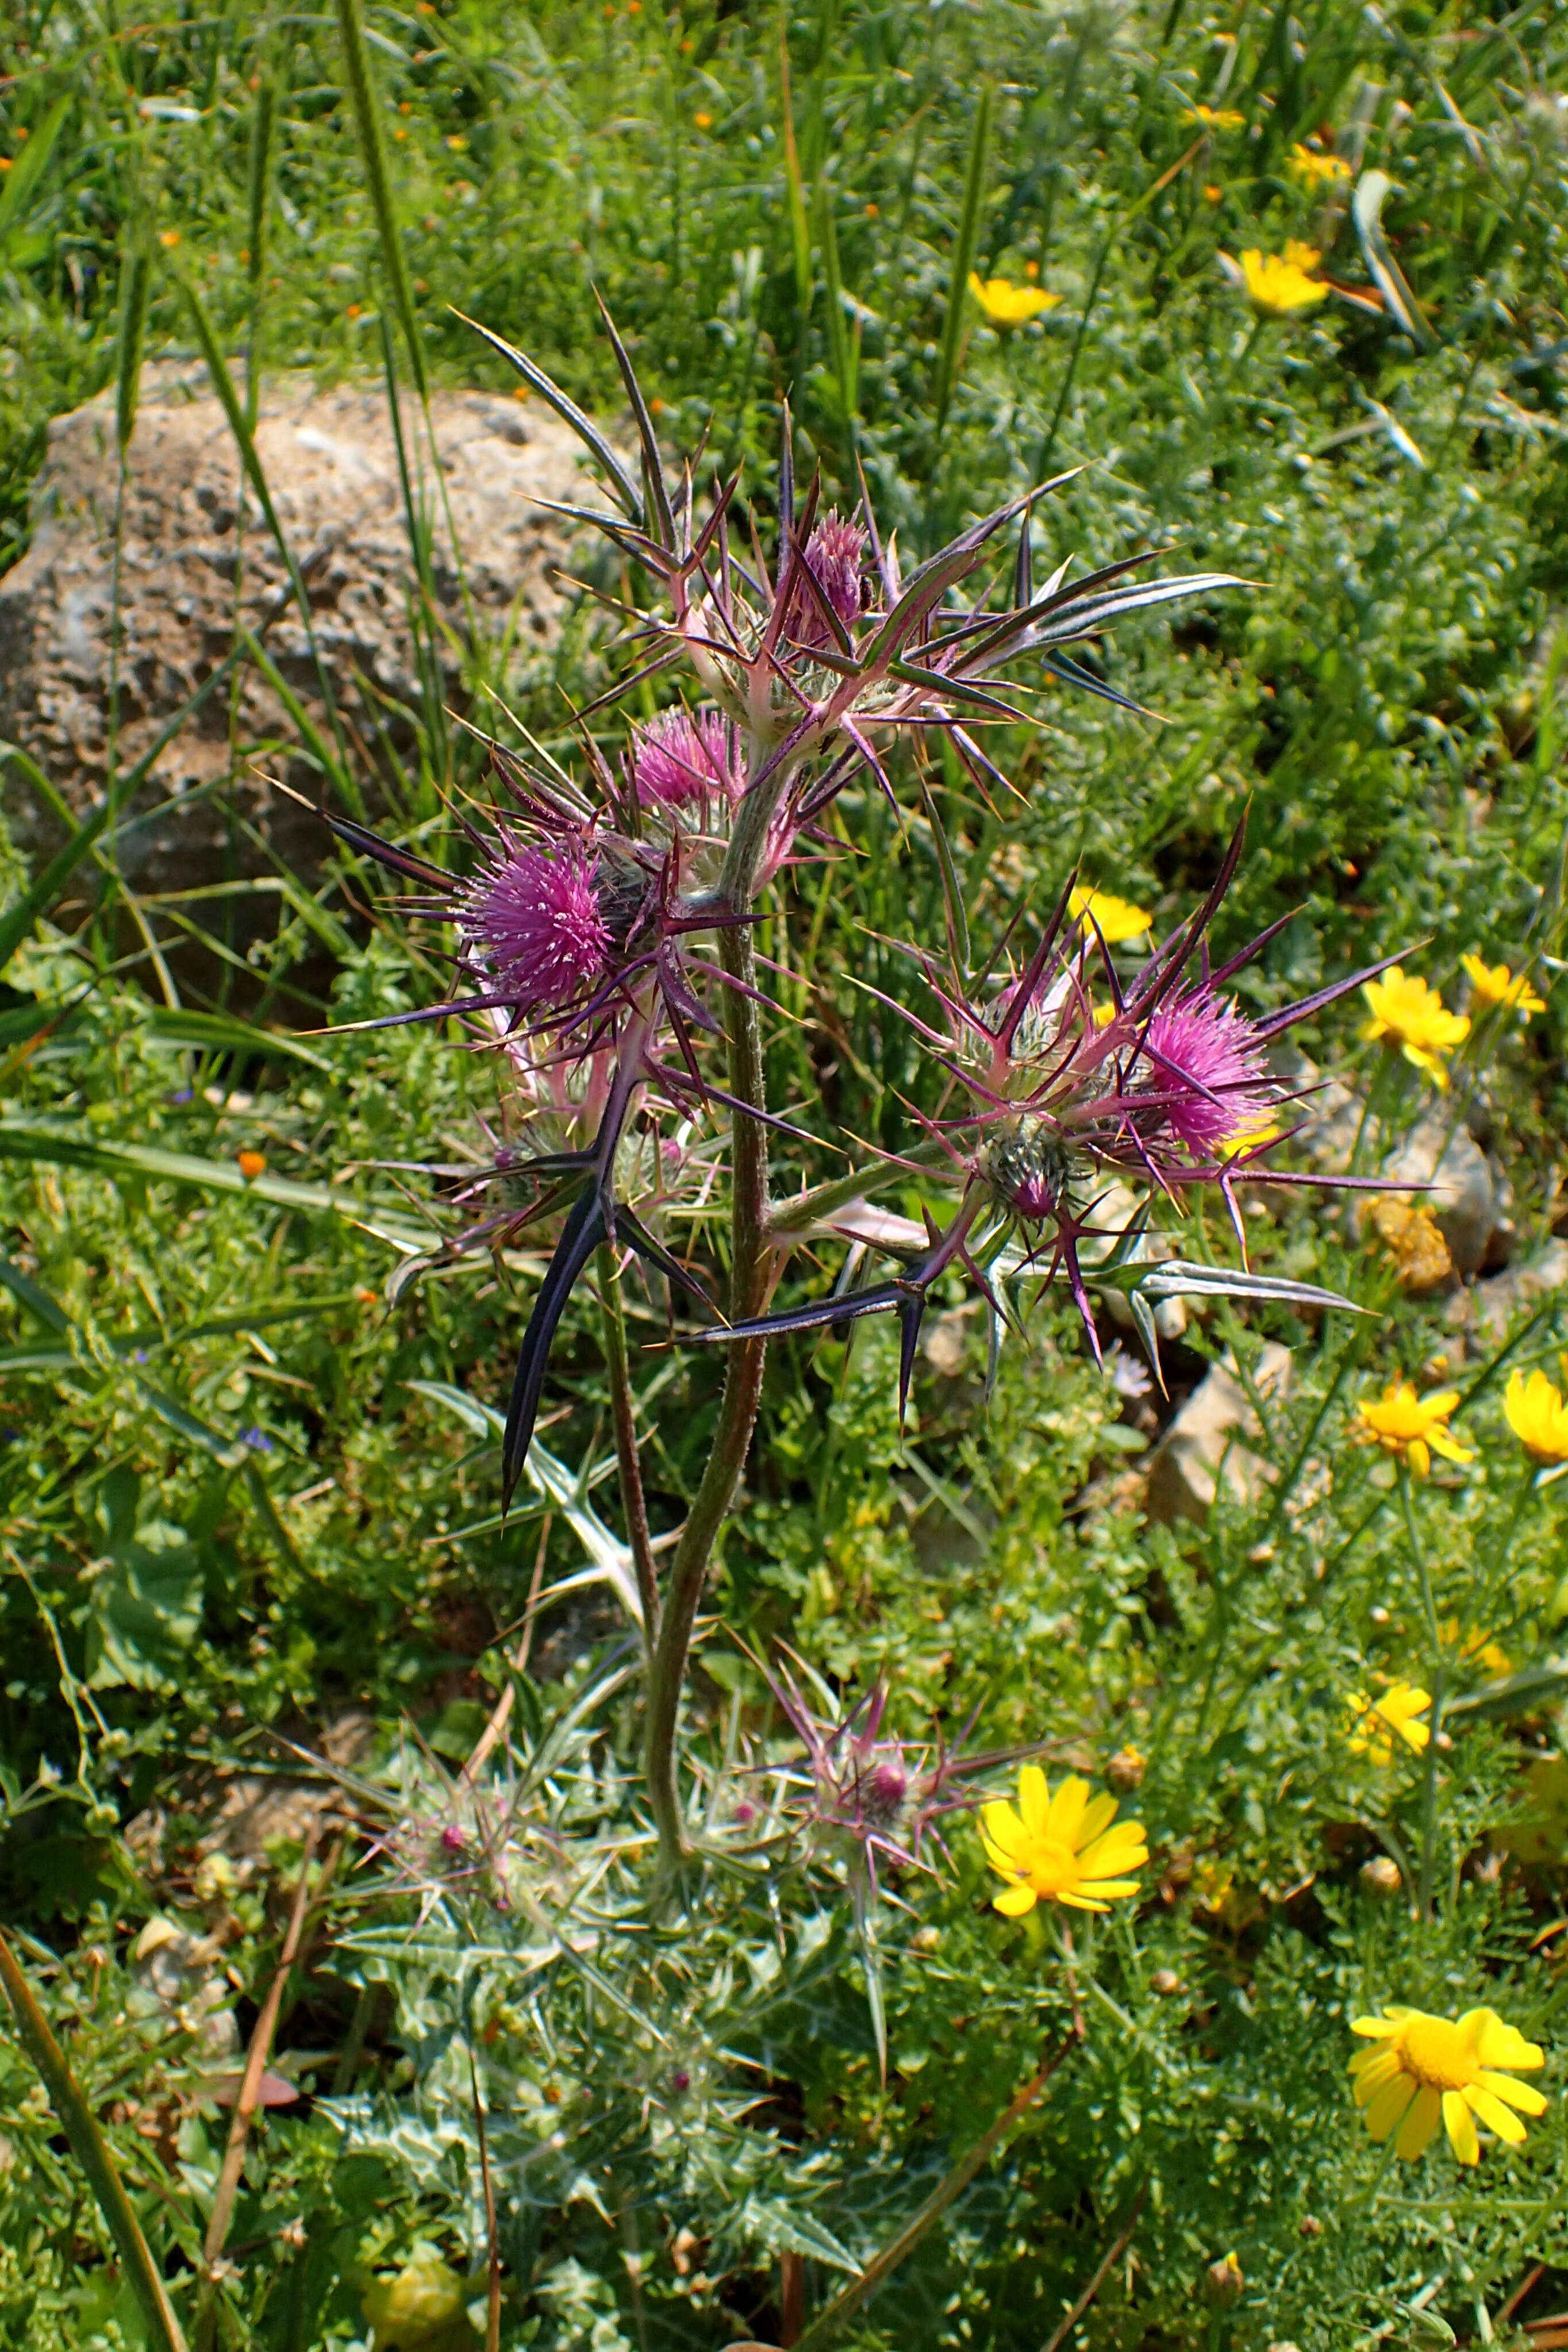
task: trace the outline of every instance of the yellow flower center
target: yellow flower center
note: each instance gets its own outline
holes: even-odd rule
[[[1458,2090],[1475,2082],[1479,2072],[1476,2052],[1471,2040],[1454,2021],[1420,2015],[1405,2023],[1397,2039],[1397,2049],[1405,2068],[1426,2086],[1441,2091]]]
[[[1026,1867],[1026,1882],[1039,1896],[1053,1897],[1076,1890],[1081,1881],[1078,1857],[1070,1847],[1061,1841],[1047,1836],[1031,1843]]]

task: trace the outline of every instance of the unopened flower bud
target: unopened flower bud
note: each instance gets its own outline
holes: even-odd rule
[[[1127,1793],[1139,1788],[1144,1780],[1145,1759],[1133,1746],[1124,1747],[1109,1759],[1106,1769],[1106,1776],[1112,1788],[1121,1793]]]
[[[1369,1859],[1361,1869],[1360,1877],[1363,1887],[1368,1894],[1380,1898],[1389,1898],[1398,1895],[1402,1885],[1402,1874],[1396,1864],[1387,1855],[1377,1855]]]
[[[1245,2289],[1246,2281],[1235,2251],[1209,2264],[1205,2274],[1205,2291],[1207,2301],[1216,2311],[1232,2309],[1240,2300]]]
[[[1176,1971],[1163,1967],[1152,1972],[1150,1981],[1152,1990],[1158,1995],[1164,1998],[1172,1997],[1182,1990],[1181,1980]]]
[[[1310,2213],[1303,2216],[1299,2225],[1299,2234],[1305,2239],[1312,2239],[1322,2235],[1323,2226],[1321,2221]]]

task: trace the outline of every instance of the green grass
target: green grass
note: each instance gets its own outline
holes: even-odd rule
[[[168,1918],[217,1940],[205,1965],[246,2030],[270,1983],[299,1864],[298,1824],[237,1875],[199,1845],[222,1774],[272,1771],[363,1713],[352,1817],[282,2007],[277,2063],[317,2098],[258,2122],[221,2286],[221,2342],[302,2351],[363,2342],[371,2273],[437,2248],[468,2281],[481,2322],[488,2235],[468,2054],[489,2106],[502,2340],[595,2352],[725,2344],[777,2329],[782,2254],[803,2256],[811,2310],[907,2222],[1083,2004],[1085,2035],[1003,2152],[838,2339],[1040,2352],[1142,2195],[1131,2244],[1089,2305],[1078,2344],[1227,2348],[1521,2342],[1516,2325],[1568,2303],[1559,1933],[1568,1906],[1560,1682],[1564,1486],[1529,1494],[1501,1391],[1514,1362],[1556,1372],[1568,1310],[1556,1296],[1455,1375],[1478,1462],[1418,1490],[1408,1524],[1382,1465],[1353,1439],[1356,1398],[1398,1377],[1439,1378],[1447,1304],[1400,1296],[1386,1255],[1334,1209],[1296,1199],[1248,1222],[1254,1259],[1377,1311],[1302,1320],[1219,1311],[1169,1353],[1177,1387],[1214,1352],[1290,1341],[1295,1375],[1256,1442],[1279,1480],[1201,1528],[1149,1525],[1135,1492],[1144,1432],[1049,1309],[985,1412],[978,1329],[954,1370],[922,1366],[903,1437],[882,1333],[779,1347],[692,1697],[690,1759],[721,1824],[773,1784],[752,1768],[788,1752],[746,1643],[786,1638],[847,1696],[895,1677],[892,1721],[1100,1769],[1120,1747],[1146,1759],[1136,1800],[1154,1855],[1137,1913],[1077,1926],[1075,1967],[988,1906],[973,1832],[879,1917],[890,2070],[879,2083],[863,1957],[830,1870],[710,1871],[681,1923],[649,1903],[639,1810],[637,1691],[620,1615],[601,1586],[534,1622],[527,1672],[512,1664],[538,1582],[584,1565],[583,1539],[535,1495],[500,1523],[497,1445],[475,1406],[501,1406],[541,1259],[527,1250],[411,1274],[453,1223],[447,1188],[398,1163],[454,1162],[494,1110],[492,1065],[427,1029],[304,1039],[342,1022],[429,1001],[438,969],[390,917],[374,932],[356,912],[373,884],[352,859],[258,895],[259,941],[242,976],[209,904],[130,910],[172,950],[195,927],[216,940],[170,1006],[114,880],[114,813],[35,905],[13,859],[0,888],[0,1887],[18,1953],[112,2150],[188,2334],[227,2113],[194,2021],[163,2010],[136,1938]],[[1149,545],[1165,567],[1231,569],[1259,584],[1142,619],[1089,657],[1109,684],[1159,719],[1044,687],[1037,728],[987,746],[1022,797],[988,808],[955,762],[928,776],[982,940],[1079,859],[1102,885],[1165,912],[1184,908],[1245,809],[1250,848],[1215,945],[1294,911],[1240,981],[1254,1010],[1275,1008],[1375,953],[1463,1000],[1460,957],[1530,965],[1547,1011],[1478,1052],[1454,1105],[1511,1187],[1523,1255],[1562,1220],[1566,241],[1561,12],[1281,7],[1056,12],[826,1],[815,11],[466,1],[369,16],[371,59],[423,363],[434,383],[501,384],[454,309],[521,344],[617,435],[619,393],[590,289],[631,342],[664,431],[742,463],[766,514],[777,481],[773,403],[785,391],[828,493],[872,496],[910,557],[1037,478],[1084,467],[1037,516],[1037,572]],[[144,24],[63,0],[0,30],[0,563],[24,547],[48,419],[114,382],[145,282],[147,354],[409,373],[334,16],[187,11]],[[847,1132],[892,1148],[931,1095],[912,1043],[870,991],[909,999],[900,940],[942,939],[942,873],[924,820],[841,802],[843,858],[781,893],[763,945],[787,950],[770,1086]],[[1348,2018],[1401,1999],[1455,2014],[1479,2000],[1543,2042],[1552,2101],[1525,2150],[1401,2170],[1371,2147],[1346,2092]],[[0,2039],[0,2346],[145,2340],[111,2248],[20,2043]],[[1348,1700],[1428,1668],[1417,1547],[1444,1625],[1491,1635],[1534,1682],[1454,1655],[1452,1748],[1384,1766],[1349,1752]],[[717,1370],[665,1344],[663,1308],[629,1288],[657,1528],[677,1523],[707,1457]],[[1310,197],[1288,167],[1322,125],[1365,127],[1392,253],[1430,323],[1427,349],[1367,305],[1373,273],[1349,208]],[[598,1317],[591,1300],[565,1326],[548,1390],[544,1441],[617,1525]],[[376,780],[429,853],[448,841],[439,795],[481,771],[435,697],[416,713],[412,753]],[[1321,244],[1324,270],[1360,302],[1258,324],[1219,265],[1251,247]],[[512,706],[543,740],[620,657],[587,612],[548,661],[513,667]],[[1037,323],[1003,336],[949,307],[973,260],[1061,299]],[[1352,1084],[1374,1071],[1353,1000],[1303,1042]],[[482,1782],[489,1813],[458,1777],[499,1693],[515,1695]],[[321,788],[346,805],[374,780],[318,738]],[[1247,2287],[1233,2311],[1205,2300],[1207,2265],[1235,2248]],[[1361,1874],[1393,1855],[1408,1886],[1391,1902]],[[503,648],[467,648],[470,678],[496,678]],[[7,757],[5,806],[37,789]]]

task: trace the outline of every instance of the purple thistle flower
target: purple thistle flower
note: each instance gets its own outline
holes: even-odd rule
[[[830,509],[808,538],[803,556],[823,594],[845,629],[851,632],[861,613],[861,569],[868,540],[863,526]],[[831,628],[807,589],[799,590],[793,615],[793,633],[803,645],[825,647],[833,642]]]
[[[941,1748],[934,1757],[924,1747],[911,1759],[902,1742],[880,1736],[889,1691],[882,1681],[838,1718],[816,1715],[794,1676],[782,1664],[777,1673],[766,1673],[768,1684],[805,1751],[812,1792],[799,1809],[816,1843],[846,1858],[852,1882],[874,1898],[878,1889],[878,1857],[898,1867],[931,1869],[921,1850],[928,1835],[942,1843],[933,1827],[938,1817],[973,1803],[960,1776],[992,1769],[994,1756],[963,1759]]]
[[[722,713],[711,710],[692,716],[682,709],[664,712],[646,728],[634,730],[633,773],[638,798],[643,803],[686,809],[715,794],[727,803],[737,803],[745,791],[745,778],[734,726]]]
[[[464,921],[472,947],[516,993],[525,1015],[567,1004],[591,988],[606,969],[614,940],[597,891],[598,859],[582,845],[571,843],[553,857],[540,849],[510,845],[469,888]]]
[[[1217,999],[1205,985],[1160,1003],[1149,1019],[1142,1050],[1153,1066],[1146,1088],[1160,1099],[1157,1124],[1164,1127],[1195,1157],[1206,1159],[1264,1125],[1277,1097],[1268,1084],[1265,1048],[1249,1020],[1230,1003]]]

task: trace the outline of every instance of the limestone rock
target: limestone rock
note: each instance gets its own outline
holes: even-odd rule
[[[1386,1175],[1393,1181],[1430,1188],[1404,1196],[1429,1212],[1446,1241],[1456,1272],[1471,1276],[1486,1264],[1506,1222],[1507,1199],[1487,1158],[1447,1102],[1440,1102],[1395,1144],[1375,1119],[1365,1124],[1363,1102],[1337,1081],[1325,1078],[1304,1055],[1292,1051],[1274,1056],[1275,1072],[1302,1097],[1296,1107],[1297,1144],[1314,1168],[1323,1172],[1344,1173],[1359,1138],[1362,1168]],[[1359,1223],[1365,1195],[1352,1202],[1351,1216]]]
[[[1451,1304],[1448,1319],[1455,1328],[1473,1331],[1485,1352],[1501,1343],[1514,1321],[1568,1284],[1568,1242],[1554,1239],[1537,1255],[1479,1283]]]
[[[124,493],[119,587],[120,765],[134,764],[190,692],[231,650],[237,614],[254,629],[288,578],[205,372],[163,362],[146,369]],[[371,745],[384,722],[405,749],[410,735],[387,703],[411,705],[420,697],[408,604],[414,584],[393,432],[384,391],[291,375],[266,386],[255,440],[280,523],[306,575],[315,635],[348,730]],[[38,762],[77,819],[97,803],[106,782],[118,474],[112,390],[54,423],[34,495],[32,545],[0,583],[0,735]],[[300,738],[283,699],[256,669],[242,672],[232,761],[228,688],[220,687],[160,756],[134,810],[153,813],[119,843],[120,867],[132,889],[145,895],[271,869],[241,827],[252,824],[294,870],[312,876],[331,844],[321,826],[250,772],[253,760],[319,799],[320,772],[289,751]],[[535,654],[555,631],[562,599],[552,572],[566,551],[560,525],[538,503],[595,498],[574,436],[544,406],[479,393],[440,393],[434,401],[435,436],[479,631],[500,640],[515,609],[517,646]],[[293,605],[269,629],[266,647],[288,686],[323,732],[326,716],[306,631]],[[64,837],[58,822],[14,765],[0,765],[5,815],[16,845],[37,864]],[[429,517],[438,617],[461,637],[465,625],[459,579],[436,482],[416,485]],[[448,702],[460,698],[460,656],[444,647],[442,689]],[[410,467],[416,462],[416,413],[405,410]],[[379,811],[374,775],[360,763],[368,803]]]
[[[1248,1396],[1237,1376],[1233,1359],[1213,1366],[1175,1416],[1151,1463],[1146,1502],[1151,1518],[1169,1524],[1184,1518],[1202,1524],[1213,1505],[1222,1470],[1228,1493],[1241,1502],[1254,1498],[1272,1474],[1268,1465],[1243,1441],[1257,1433],[1257,1421]],[[1291,1350],[1279,1342],[1266,1342],[1253,1373],[1254,1384],[1263,1397],[1283,1397],[1288,1391],[1292,1363]]]
[[[1382,1160],[1379,1171],[1396,1181],[1431,1187],[1408,1197],[1427,1208],[1446,1240],[1456,1271],[1473,1276],[1484,1263],[1498,1219],[1499,1208],[1491,1171],[1484,1154],[1462,1124],[1455,1128],[1452,1114],[1443,1108],[1422,1119],[1403,1145]]]

